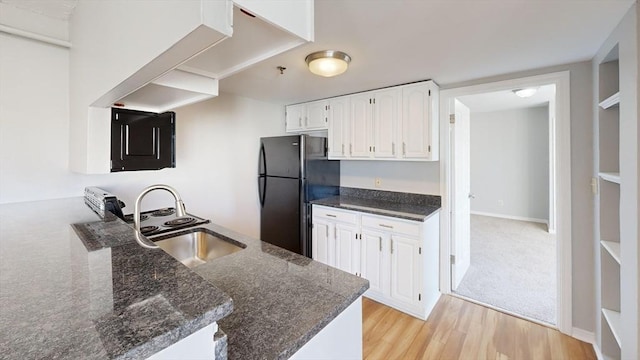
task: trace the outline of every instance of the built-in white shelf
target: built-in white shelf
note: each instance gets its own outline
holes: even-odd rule
[[[620,243],[618,242],[609,241],[601,240],[601,245],[605,248],[618,264],[620,264]]]
[[[619,105],[620,99],[620,94],[621,93],[617,92],[616,93],[601,102],[600,102],[599,106],[603,109],[607,109],[614,106]]]
[[[621,328],[621,316],[620,312],[615,311],[603,308],[602,307],[602,312],[613,334],[615,339],[619,346],[621,346],[621,341],[620,334]]]
[[[608,172],[600,172],[599,175],[599,177],[606,181],[613,182],[619,184],[620,184],[620,173]]]

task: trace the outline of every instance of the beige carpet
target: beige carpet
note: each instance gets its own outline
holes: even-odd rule
[[[548,233],[544,224],[482,216],[471,215],[471,265],[458,288],[454,292],[472,299],[531,318],[551,324],[556,324],[556,236]]]

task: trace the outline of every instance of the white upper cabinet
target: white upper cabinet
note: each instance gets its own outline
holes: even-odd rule
[[[321,100],[312,102],[286,106],[285,110],[286,114],[285,119],[286,119],[285,130],[288,132],[302,132],[324,130],[328,129],[329,105],[329,100]]]
[[[157,1],[149,0],[128,1],[122,0],[99,1],[79,0],[70,21],[70,40],[73,45],[70,52],[70,166],[73,171],[85,173],[109,173],[110,141],[110,108],[116,103],[132,109],[156,112],[161,112],[216,96],[218,92],[218,81],[259,62],[313,40],[313,0],[258,1],[254,0],[221,0],[217,1],[197,0],[190,1],[172,0]]]
[[[329,100],[329,104],[328,129],[330,133],[328,136],[329,142],[328,158],[333,159],[339,159],[348,157],[350,138],[350,97],[345,96],[343,97],[333,98]]]
[[[340,121],[329,118],[328,138],[332,148],[329,152],[329,159],[376,160],[428,161],[438,161],[439,116],[438,112],[439,88],[432,80],[417,83],[333,98],[328,101],[348,101],[350,110],[348,114],[341,117],[349,119]],[[345,132],[345,122],[348,125]]]
[[[327,129],[328,125],[329,102],[325,100],[321,101],[312,102],[307,104],[307,115],[305,123],[305,129],[310,130]]]
[[[306,104],[298,104],[296,105],[291,105],[286,107],[285,118],[285,126],[287,132],[294,132],[302,130],[304,127],[303,123],[306,116]]]
[[[351,96],[351,107],[350,116],[351,124],[350,129],[349,158],[369,158],[371,155],[371,138],[372,116],[373,109],[372,106],[372,93],[362,93]]]
[[[435,161],[438,160],[438,107],[438,90],[433,82],[420,83],[404,86],[402,90],[403,112],[402,110],[401,152],[401,156],[406,159],[423,159]]]
[[[395,147],[397,132],[397,127],[401,117],[401,91],[397,88],[386,89],[388,90],[375,91],[373,99],[373,121],[372,132],[373,130],[372,153],[374,158],[393,158],[396,156]]]

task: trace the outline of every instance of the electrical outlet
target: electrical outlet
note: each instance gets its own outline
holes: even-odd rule
[[[504,206],[504,201],[502,200],[498,200],[497,202],[499,207],[500,205],[501,207]]]
[[[381,179],[379,178],[375,178],[375,179],[374,183],[376,188],[382,187],[381,186]]]

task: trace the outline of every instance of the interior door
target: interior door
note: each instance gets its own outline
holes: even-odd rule
[[[455,117],[450,129],[452,151],[451,172],[453,183],[451,198],[452,209],[451,226],[451,252],[454,256],[451,267],[452,275],[452,291],[457,288],[470,266],[470,147],[470,109],[455,98],[451,105]]]

